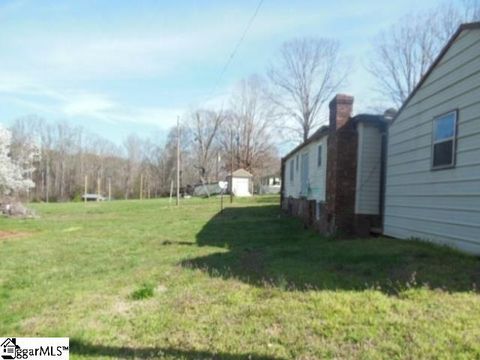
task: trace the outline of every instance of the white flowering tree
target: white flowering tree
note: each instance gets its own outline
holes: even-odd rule
[[[33,144],[25,144],[19,157],[15,160],[11,158],[10,150],[12,139],[12,135],[9,130],[0,125],[0,196],[11,195],[15,193],[26,191],[34,187],[34,182],[30,179],[31,175],[34,170],[33,164],[38,154],[38,148]]]

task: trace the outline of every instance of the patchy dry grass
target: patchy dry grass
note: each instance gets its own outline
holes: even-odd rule
[[[179,209],[164,200],[117,202],[97,204],[50,204],[34,205],[40,219],[0,219],[1,233],[14,235],[0,238],[0,334],[16,336],[70,336],[72,358],[262,359],[288,359],[349,358],[368,359],[435,358],[480,358],[480,296],[475,285],[480,284],[480,260],[448,249],[417,242],[377,238],[348,240],[323,238],[302,228],[299,222],[281,215],[275,197],[239,200],[220,215],[217,200],[186,200]],[[19,239],[15,234],[29,234]]]
[[[24,237],[29,235],[29,233],[28,232],[10,231],[1,231],[0,229],[0,241],[3,240],[8,239],[19,238]]]

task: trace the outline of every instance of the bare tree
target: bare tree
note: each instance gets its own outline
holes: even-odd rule
[[[140,174],[143,174],[144,186],[144,195],[160,196],[167,193],[169,184],[168,177],[174,165],[172,162],[168,162],[168,152],[163,144],[156,143],[161,136],[151,136],[155,141],[141,138],[132,135],[123,142],[124,149],[102,137],[91,133],[79,126],[73,126],[65,122],[49,122],[36,116],[27,116],[15,120],[11,127],[12,137],[11,156],[16,161],[22,161],[23,168],[28,170],[32,164],[24,162],[26,152],[31,144],[38,146],[40,151],[39,158],[35,158],[35,171],[28,171],[26,175],[35,183],[35,188],[21,195],[34,200],[55,201],[78,200],[84,191],[84,178],[88,176],[88,191],[96,191],[99,179],[101,192],[105,195],[111,185],[113,198],[136,197],[139,193]]]
[[[217,154],[214,150],[217,148],[216,137],[219,130],[224,120],[224,115],[221,111],[205,110],[196,110],[191,113],[187,122],[187,129],[190,133],[192,138],[192,155],[196,158],[193,166],[198,169],[200,180],[208,183],[215,166],[215,161],[217,158]]]
[[[124,197],[126,199],[133,195],[135,182],[139,174],[140,163],[142,159],[141,146],[141,139],[134,134],[130,134],[124,141],[124,146],[126,154],[125,170],[125,174]]]
[[[273,63],[268,73],[272,87],[270,91],[270,99],[275,105],[279,111],[279,115],[283,118],[293,122],[293,126],[288,126],[305,141],[313,129],[319,125],[319,114],[323,106],[339,88],[346,78],[346,63],[340,56],[339,43],[335,40],[323,38],[303,38],[293,40],[283,44],[277,61]]]
[[[219,140],[224,151],[225,169],[230,170],[232,153],[234,160],[233,168],[244,168],[256,175],[261,174],[272,158],[278,158],[276,145],[274,141],[276,138],[275,133],[278,129],[276,121],[271,108],[271,103],[264,98],[265,91],[262,87],[263,80],[257,76],[253,76],[248,79],[241,81],[237,89],[232,96],[231,103],[231,109],[226,115],[222,128],[219,134]]]
[[[388,30],[381,33],[375,41],[372,56],[367,68],[377,81],[377,90],[384,97],[398,106],[402,104],[428,69],[442,48],[461,23],[479,17],[479,8],[478,1],[465,1],[463,6],[459,6],[452,3],[446,3],[425,12],[408,14]]]

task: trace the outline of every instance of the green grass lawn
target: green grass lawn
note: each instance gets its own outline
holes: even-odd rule
[[[480,296],[474,284],[480,284],[480,259],[424,243],[380,238],[362,239],[328,239],[304,229],[300,221],[281,215],[276,196],[237,201],[219,214],[219,200],[186,200],[177,208],[166,200],[122,201],[99,203],[41,204],[33,205],[40,217],[33,220],[0,219],[0,230],[13,233],[0,239],[0,336],[70,336],[71,358],[120,358],[124,357],[180,359],[280,359],[357,358],[361,359],[480,358]]]

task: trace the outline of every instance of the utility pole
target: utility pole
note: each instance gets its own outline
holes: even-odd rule
[[[108,198],[110,202],[111,200],[111,179],[109,176],[108,183]]]
[[[143,172],[140,177],[140,194],[139,196],[141,201],[143,198]]]
[[[241,166],[240,165],[240,150],[239,137],[237,134],[236,138],[237,148],[237,168],[238,170]]]
[[[100,201],[100,191],[101,179],[99,178],[97,178],[97,202]]]
[[[85,205],[87,201],[87,197],[88,183],[88,175],[85,175],[84,193],[84,199]]]
[[[147,180],[147,198],[150,199],[151,197],[151,185],[150,181],[151,183],[150,175],[148,175]]]
[[[180,132],[179,121],[179,117],[177,116],[177,156],[176,177],[176,203],[177,207],[179,205],[180,189],[180,138]]]
[[[233,172],[234,160],[233,141],[233,130],[231,130],[231,153],[231,157],[230,176],[230,203],[233,203]]]
[[[46,184],[45,188],[46,190],[45,198],[47,203],[49,202],[49,189],[50,181],[49,174],[49,158],[47,154],[46,169]]]

